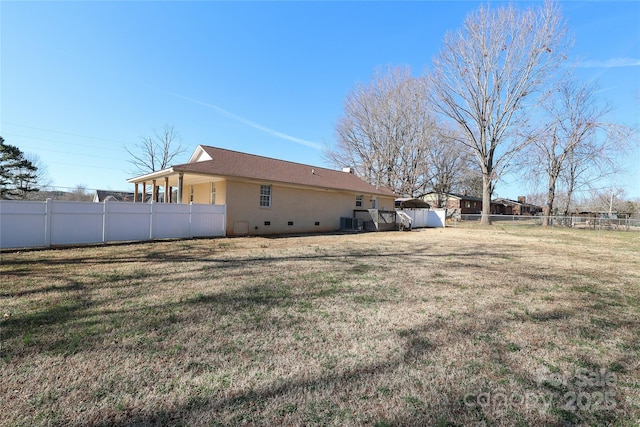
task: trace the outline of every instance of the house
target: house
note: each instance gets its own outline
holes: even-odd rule
[[[438,207],[456,211],[460,214],[478,214],[482,213],[482,205],[483,203],[482,198],[471,196],[464,194],[430,192],[423,196],[423,199],[433,207]]]
[[[101,203],[106,201],[127,202],[133,202],[134,198],[134,193],[130,192],[126,192],[105,190],[96,190],[96,194],[94,196],[93,201],[97,203]]]
[[[339,171],[208,146],[200,145],[195,150],[188,162],[127,180],[135,185],[134,199],[139,200],[140,193],[158,194],[158,187],[163,187],[163,193],[169,195],[165,203],[226,204],[226,235],[260,235],[290,233],[327,232],[339,230],[341,217],[353,218],[355,210],[368,209],[393,210],[396,196],[390,189],[374,187],[353,174],[349,168]]]
[[[504,198],[493,199],[491,207],[491,214],[516,215],[535,215],[540,213],[544,210],[542,207],[532,204],[526,202],[526,196],[519,196],[517,201]]]
[[[142,193],[127,192],[106,190],[96,190],[96,194],[94,196],[93,201],[98,203],[115,201],[113,202],[133,202],[135,197],[136,201],[140,202],[142,198]],[[158,202],[164,202],[164,194],[160,192],[157,196]],[[145,196],[145,201],[150,202],[152,195],[147,193]]]

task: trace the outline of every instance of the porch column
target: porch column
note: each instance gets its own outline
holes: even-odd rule
[[[181,204],[182,203],[183,183],[183,173],[179,173],[178,180],[177,199],[177,203]]]
[[[134,203],[136,203],[138,198],[138,184],[136,181],[135,185],[134,196]]]
[[[164,203],[168,203],[170,202],[169,197],[169,178],[167,175],[164,180],[164,193],[165,191],[164,199]]]
[[[146,202],[146,181],[143,181],[142,184],[142,189],[141,202],[144,203]]]
[[[155,204],[156,203],[158,202],[157,191],[157,184],[155,179],[153,180],[152,181],[152,200]]]

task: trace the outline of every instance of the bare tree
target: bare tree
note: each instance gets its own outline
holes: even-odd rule
[[[636,130],[620,124],[608,124],[602,131],[599,139],[595,139],[590,143],[577,146],[569,152],[567,168],[560,175],[560,181],[565,187],[566,198],[563,213],[567,214],[573,202],[574,194],[578,191],[589,191],[600,185],[604,179],[623,174],[623,169],[618,161],[628,148],[630,142],[635,138]]]
[[[428,175],[428,184],[430,191],[436,193],[436,203],[438,207],[445,207],[447,198],[446,194],[453,192],[464,192],[473,193],[472,189],[474,180],[478,175],[475,171],[472,163],[473,157],[471,151],[467,147],[453,143],[455,138],[452,134],[456,131],[446,127],[440,127],[437,140],[428,145],[426,152],[428,157],[427,165]]]
[[[161,131],[155,130],[153,136],[142,137],[140,143],[136,145],[134,152],[127,147],[124,148],[132,158],[128,161],[135,167],[135,173],[144,174],[166,169],[176,157],[185,152],[185,148],[183,148],[179,134],[175,130],[173,126],[165,125]]]
[[[64,200],[77,201],[92,201],[94,198],[92,194],[88,191],[86,185],[82,184],[77,184],[75,189],[65,194]]]
[[[480,7],[478,11],[467,16],[461,30],[445,35],[443,48],[433,62],[433,69],[428,78],[431,91],[432,103],[439,112],[454,123],[460,131],[458,142],[473,150],[483,176],[483,199],[482,224],[489,224],[490,202],[495,184],[514,156],[528,141],[518,137],[517,130],[526,125],[529,111],[535,106],[536,95],[561,63],[566,59],[567,41],[559,10],[554,3],[545,3],[542,7],[522,11],[511,5],[491,10],[488,5]]]
[[[591,189],[587,192],[588,196],[586,198],[581,204],[581,209],[588,211],[611,215],[628,210],[629,204],[625,197],[625,192],[623,188],[611,187],[604,187],[606,188]]]
[[[639,217],[640,213],[640,197],[633,199],[626,199],[620,210],[625,213],[631,217],[635,217],[635,218]]]
[[[468,168],[464,170],[464,172],[458,185],[454,188],[454,192],[476,197],[481,198],[483,193],[483,180],[481,171],[477,167],[477,162],[469,163]]]
[[[35,177],[35,181],[33,185],[41,191],[51,186],[53,182],[48,172],[48,166],[42,162],[41,158],[37,154],[29,153],[25,153],[25,159],[29,161],[36,169],[34,173]],[[32,200],[37,199],[42,199],[37,193],[32,192],[25,195],[25,198]]]
[[[354,168],[356,174],[375,186],[385,186],[399,194],[412,196],[424,193],[427,183],[425,162],[427,158],[426,148],[435,134],[435,123],[429,107],[424,79],[412,77],[408,67],[396,67],[375,73],[368,85],[358,85],[348,94],[344,104],[344,114],[339,118],[336,128],[337,146],[325,150],[325,158],[332,164],[339,167],[350,166]]]
[[[528,193],[526,196],[526,202],[535,205],[540,206],[544,205],[544,204],[546,200],[546,193],[542,192],[534,192],[532,193]]]
[[[543,104],[543,109],[546,119],[542,129],[537,131],[526,157],[534,175],[540,174],[547,183],[547,195],[543,212],[543,226],[548,225],[548,216],[554,212],[554,203],[558,187],[564,176],[567,187],[565,203],[570,203],[578,178],[586,178],[589,174],[589,180],[599,179],[604,175],[619,171],[615,161],[619,153],[624,151],[627,139],[631,132],[627,127],[606,121],[606,116],[611,110],[611,106],[598,104],[595,94],[599,91],[595,83],[581,84],[571,77],[559,82],[557,89]]]

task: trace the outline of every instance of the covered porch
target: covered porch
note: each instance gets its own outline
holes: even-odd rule
[[[222,177],[179,171],[170,168],[126,180],[134,185],[134,203],[141,203],[145,202],[154,203],[168,203],[187,204],[192,202],[202,204],[225,204],[226,194],[226,179]]]

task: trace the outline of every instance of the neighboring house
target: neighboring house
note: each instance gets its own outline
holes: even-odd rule
[[[93,201],[100,203],[106,201],[129,202],[134,202],[134,193],[130,192],[125,192],[105,190],[96,190]]]
[[[454,210],[461,214],[478,214],[482,213],[482,198],[480,198],[463,194],[445,193],[440,193],[432,192],[423,196],[423,199],[433,207],[439,207]]]
[[[493,214],[516,215],[535,215],[542,212],[544,208],[526,202],[526,196],[519,196],[517,201],[509,199],[501,198],[495,199],[492,201],[491,212]]]
[[[158,187],[162,187],[165,194],[177,195],[169,198],[168,203],[187,203],[226,204],[226,235],[253,235],[339,231],[341,217],[354,217],[354,210],[369,209],[393,210],[396,195],[388,189],[372,186],[356,176],[350,170],[338,171],[207,146],[199,145],[187,163],[127,180],[135,185],[134,198],[139,199],[138,194],[145,193],[149,188],[151,194],[157,194]]]
[[[137,197],[136,201],[139,202],[141,201],[142,193],[137,194],[133,192],[125,192],[105,190],[96,190],[93,201],[96,202],[101,203],[105,201],[126,202],[134,202],[134,198]],[[160,192],[157,197],[159,202],[164,202],[164,194]],[[145,196],[145,201],[150,203],[152,195],[148,193]]]

